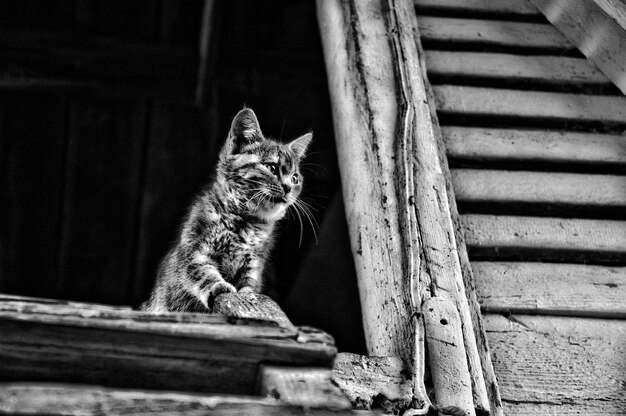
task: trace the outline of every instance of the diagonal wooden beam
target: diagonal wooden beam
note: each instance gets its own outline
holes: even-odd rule
[[[465,269],[469,267],[463,247],[449,176],[430,87],[425,77],[425,67],[412,2],[405,0],[386,0],[357,1],[317,0],[318,15],[328,75],[342,185],[352,249],[358,278],[368,352],[372,355],[398,355],[413,365],[415,402],[428,404],[424,386],[424,335],[421,311],[425,298],[436,297],[451,302],[459,312],[464,351],[470,374],[474,405],[479,412],[501,413],[499,397],[470,274]],[[452,394],[448,403],[459,406]]]

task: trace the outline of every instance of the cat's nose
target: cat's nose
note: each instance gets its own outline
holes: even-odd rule
[[[291,187],[290,186],[286,184],[282,184],[282,188],[285,194],[287,194],[291,191]]]

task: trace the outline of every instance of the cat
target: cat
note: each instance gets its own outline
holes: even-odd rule
[[[225,143],[220,151],[213,179],[194,201],[182,225],[177,242],[164,258],[157,273],[157,280],[148,300],[141,306],[142,310],[158,313],[173,311],[210,312],[216,297],[225,292],[260,292],[262,287],[262,273],[273,244],[273,237],[277,224],[285,215],[290,206],[297,204],[303,183],[299,168],[312,138],[312,133],[308,133],[286,144],[265,137],[262,133],[255,113],[249,108],[243,108],[234,118]]]

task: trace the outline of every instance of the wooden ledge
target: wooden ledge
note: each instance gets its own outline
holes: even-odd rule
[[[282,325],[273,321],[243,317],[182,313],[156,315],[120,307],[0,295],[0,372],[4,380],[43,381],[98,384],[109,386],[156,389],[171,389],[215,393],[254,394],[260,363],[331,368],[336,351],[332,338],[319,330]]]

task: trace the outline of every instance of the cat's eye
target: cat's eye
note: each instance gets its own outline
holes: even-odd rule
[[[299,174],[297,173],[295,173],[293,174],[291,179],[293,184],[298,184],[299,182]]]
[[[278,173],[278,165],[275,163],[263,163],[264,166],[267,167],[270,172],[275,175]]]

